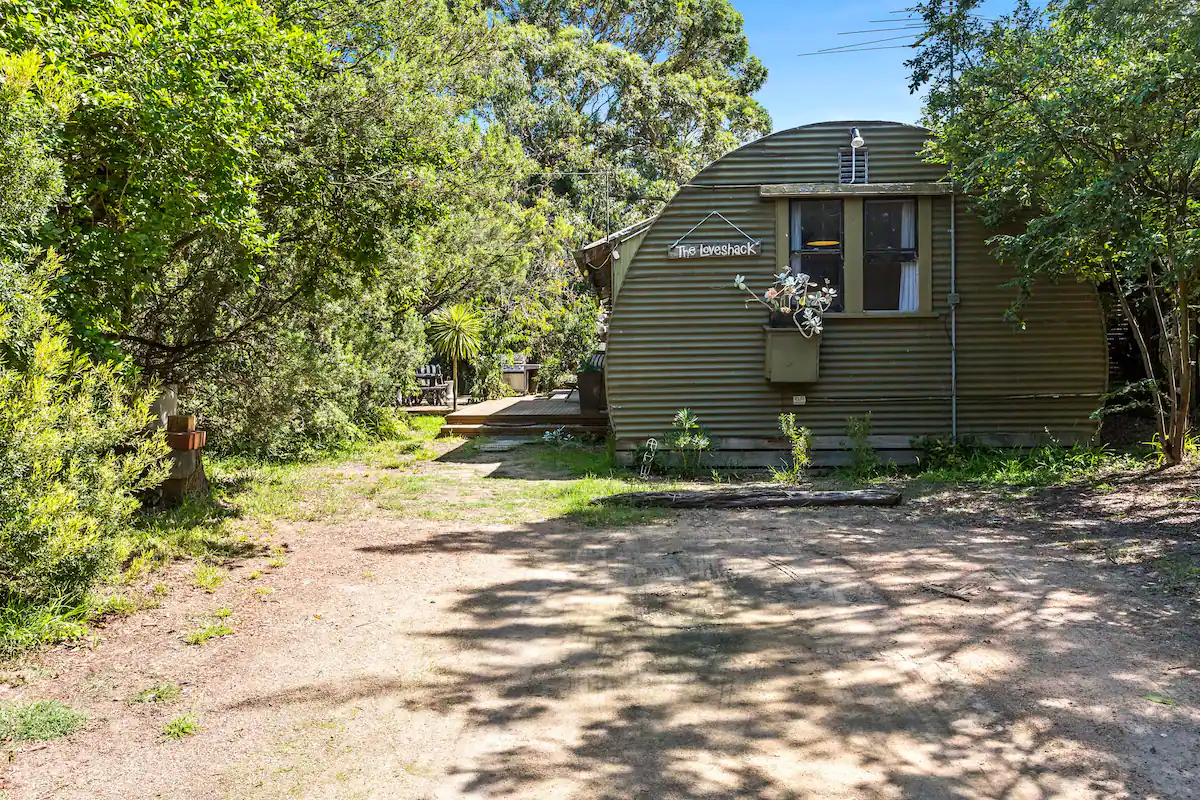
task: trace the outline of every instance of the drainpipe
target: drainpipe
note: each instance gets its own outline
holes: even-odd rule
[[[951,380],[951,388],[952,442],[958,442],[957,350],[957,307],[959,300],[956,287],[956,195],[952,181],[952,193],[950,199],[950,293],[948,299],[950,308]]]

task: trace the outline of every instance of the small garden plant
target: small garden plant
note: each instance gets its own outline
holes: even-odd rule
[[[175,740],[179,740],[195,734],[199,731],[199,721],[193,714],[183,714],[172,719],[165,724],[162,730],[163,736],[168,739]]]
[[[699,419],[690,409],[684,408],[675,413],[672,424],[665,438],[666,447],[678,456],[680,471],[686,475],[694,475],[699,473],[704,459],[712,450],[711,438],[700,424]]]
[[[234,630],[225,622],[217,619],[209,619],[202,622],[200,626],[188,632],[185,636],[185,643],[192,645],[200,645],[213,638],[228,636],[234,634]]]
[[[851,460],[846,471],[851,479],[858,481],[867,480],[878,476],[884,465],[870,440],[872,433],[872,420],[869,411],[864,417],[852,417],[847,420],[845,431],[845,440],[851,455]]]
[[[811,455],[812,437],[810,428],[798,425],[795,413],[780,414],[779,420],[781,432],[789,442],[791,457],[791,465],[786,469],[773,469],[772,474],[776,481],[788,483],[796,483],[801,480],[805,472],[811,465]]]

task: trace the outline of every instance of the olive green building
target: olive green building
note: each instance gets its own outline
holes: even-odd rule
[[[1020,313],[1021,325],[1005,317],[1017,294],[1009,284],[1016,274],[988,254],[988,232],[953,193],[943,170],[920,156],[928,131],[901,123],[826,122],[780,132],[746,145],[710,165],[679,191],[656,219],[608,240],[611,316],[607,349],[606,382],[612,428],[620,450],[627,452],[665,434],[677,409],[691,408],[716,440],[719,460],[751,466],[777,463],[786,447],[779,434],[778,416],[789,411],[813,431],[818,461],[837,462],[849,419],[870,416],[873,446],[899,461],[912,456],[913,439],[967,437],[1003,444],[1028,444],[1048,436],[1072,441],[1091,436],[1096,426],[1089,418],[1107,387],[1107,349],[1100,301],[1093,285],[1071,282],[1038,284]],[[798,332],[767,329],[767,312],[733,287],[735,274],[761,294],[782,271],[804,272],[839,289],[838,305],[826,314],[821,341],[807,341]],[[861,139],[852,147],[852,128]]]

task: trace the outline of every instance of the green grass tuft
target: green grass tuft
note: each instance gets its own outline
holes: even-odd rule
[[[173,740],[179,740],[195,734],[200,728],[198,719],[193,714],[185,714],[176,717],[167,722],[162,729],[162,733],[165,738]]]
[[[24,605],[0,607],[0,657],[12,656],[22,651],[40,646],[82,638],[86,633],[85,623],[89,610],[87,604],[72,604],[63,599],[56,599],[42,606]]]
[[[131,698],[131,702],[138,703],[158,703],[169,702],[176,699],[181,696],[182,691],[181,687],[173,683],[163,683],[138,693]]]
[[[226,576],[225,571],[218,567],[211,565],[202,563],[197,565],[193,574],[193,583],[197,588],[201,588],[209,593],[213,593],[223,582]]]
[[[50,740],[69,735],[83,726],[89,717],[86,713],[72,708],[56,700],[42,700],[29,703],[16,703],[0,702],[0,741]]]
[[[228,624],[214,620],[207,620],[197,628],[190,631],[185,635],[185,642],[191,645],[199,645],[213,638],[233,635],[234,631]]]

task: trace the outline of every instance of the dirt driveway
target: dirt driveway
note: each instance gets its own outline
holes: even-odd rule
[[[53,651],[42,658],[16,696],[59,696],[92,713],[90,728],[64,741],[18,752],[1,777],[11,798],[761,798],[1200,798],[1200,640],[1192,600],[1162,593],[1133,571],[1060,545],[1037,521],[951,515],[929,502],[893,510],[696,513],[625,529],[590,528],[559,519],[496,525],[388,514],[284,528],[289,564],[270,578],[269,602],[248,593],[250,563],[238,565],[216,596],[180,589],[161,607],[114,624],[95,649]],[[237,634],[192,648],[178,640],[187,618],[218,603],[234,604]],[[171,710],[129,704],[130,695],[163,679],[184,684],[185,694]],[[193,710],[203,730],[180,742],[157,736],[166,717]],[[489,479],[485,465],[422,468],[455,470],[465,492]]]

